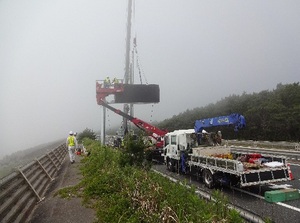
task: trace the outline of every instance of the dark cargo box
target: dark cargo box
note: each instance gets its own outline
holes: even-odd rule
[[[120,93],[116,93],[115,96],[115,103],[159,103],[160,101],[160,92],[159,85],[153,85],[155,84],[147,85],[134,85],[124,84],[124,91]]]

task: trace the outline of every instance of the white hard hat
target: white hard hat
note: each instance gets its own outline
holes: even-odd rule
[[[206,132],[203,128],[202,133],[207,133],[207,130]]]
[[[71,131],[70,130],[69,135],[73,135],[73,132]]]
[[[77,135],[77,132],[74,132],[74,135]]]

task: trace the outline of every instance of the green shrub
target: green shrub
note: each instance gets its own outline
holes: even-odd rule
[[[77,137],[78,142],[82,143],[80,142],[82,142],[84,138],[95,140],[96,138],[96,134],[93,130],[86,128],[83,132],[79,133]]]
[[[141,167],[148,169],[151,167],[151,163],[147,160],[147,155],[148,157],[147,151],[145,151],[146,147],[144,140],[144,135],[142,134],[137,137],[134,135],[130,135],[129,133],[124,139],[124,147],[120,157],[119,163],[121,167],[128,165],[132,166]]]
[[[175,183],[156,173],[145,169],[142,164],[142,159],[137,155],[135,160],[130,157],[126,157],[128,163],[124,165],[124,152],[100,145],[99,143],[91,140],[87,140],[85,146],[91,151],[90,155],[82,160],[82,167],[83,179],[78,187],[83,188],[82,193],[86,205],[95,209],[97,214],[98,222],[131,222],[135,223],[145,222],[149,223],[168,222],[243,222],[237,212],[228,208],[226,198],[218,191],[215,195],[216,203],[209,202],[198,197],[195,193],[195,188],[182,186],[187,182]],[[134,143],[128,142],[128,151],[140,153],[139,146],[141,146],[140,142]],[[65,196],[69,194],[69,190],[62,192]]]

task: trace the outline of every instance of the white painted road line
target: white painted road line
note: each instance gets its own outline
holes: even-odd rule
[[[279,202],[275,203],[279,205],[280,205],[293,210],[299,212],[300,212],[300,209],[295,207],[291,206],[290,205]]]

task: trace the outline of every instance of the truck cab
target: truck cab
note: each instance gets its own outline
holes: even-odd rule
[[[194,129],[188,129],[184,130],[176,130],[172,132],[168,133],[164,136],[164,160],[167,165],[168,169],[172,171],[179,170],[177,169],[181,166],[180,161],[180,160],[184,160],[183,154],[191,153],[193,148],[197,146],[197,136]]]

